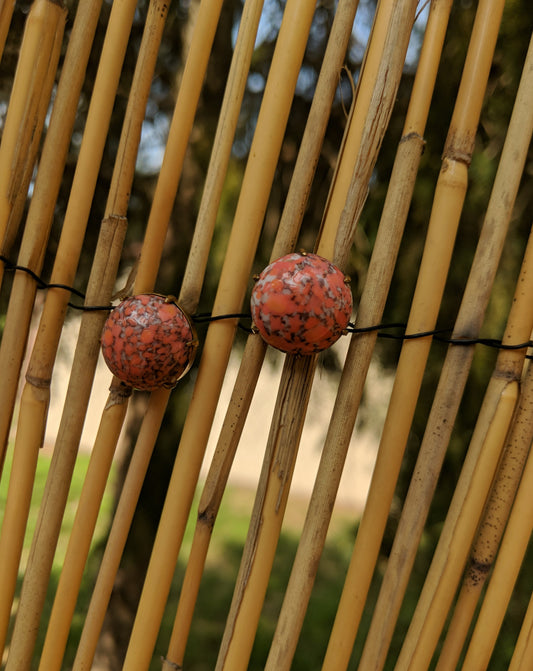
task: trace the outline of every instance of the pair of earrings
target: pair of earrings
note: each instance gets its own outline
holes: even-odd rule
[[[344,333],[352,315],[352,295],[348,285],[349,279],[335,266],[327,260],[315,254],[291,253],[273,262],[258,275],[251,296],[251,314],[255,330],[270,345],[286,353],[308,355],[327,349]],[[112,373],[127,385],[140,390],[153,390],[161,387],[173,388],[181,377],[190,369],[196,353],[198,342],[192,320],[172,298],[154,294],[141,294],[126,299],[112,310],[104,326],[101,339],[103,356]]]

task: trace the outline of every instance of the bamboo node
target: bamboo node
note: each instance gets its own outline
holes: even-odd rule
[[[51,378],[43,378],[29,374],[27,373],[25,377],[27,382],[31,385],[38,388],[44,389],[50,387],[51,383]]]

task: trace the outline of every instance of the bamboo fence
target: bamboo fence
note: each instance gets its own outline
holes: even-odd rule
[[[223,214],[236,136],[255,59],[261,57],[260,25],[276,3],[271,0],[196,0],[168,27],[172,3],[86,0],[73,3],[33,0],[21,33],[12,17],[23,10],[7,0],[0,5],[0,93],[7,90],[0,146],[0,478],[0,632],[1,666],[8,671],[77,669],[105,668],[131,671],[208,668],[202,659],[188,660],[190,634],[206,626],[195,610],[209,564],[216,524],[238,450],[248,450],[242,435],[268,356],[268,346],[253,328],[242,347],[235,339],[256,269],[296,249],[301,239],[312,240],[310,249],[350,275],[380,159],[399,115],[404,115],[384,201],[349,328],[331,415],[323,436],[318,472],[309,476],[306,514],[264,659],[253,657],[283,531],[312,391],[319,392],[320,355],[284,354],[270,425],[254,427],[257,443],[264,445],[262,465],[232,581],[212,668],[222,670],[314,668],[332,671],[347,669],[500,669],[503,658],[509,669],[533,669],[532,631],[533,601],[518,592],[519,575],[533,588],[527,552],[533,526],[531,444],[533,439],[531,339],[533,328],[533,235],[521,201],[528,202],[533,124],[533,42],[526,44],[500,149],[489,154],[494,175],[481,220],[456,318],[446,333],[447,349],[432,349],[449,282],[462,257],[461,232],[472,189],[471,165],[485,159],[476,141],[491,122],[484,118],[503,22],[525,5],[501,0],[478,0],[459,71],[448,70],[446,49],[460,21],[452,22],[453,0],[379,0],[365,29],[370,3],[341,0],[332,7],[312,98],[299,132],[296,156],[269,250],[262,239],[272,195],[279,187],[282,156],[302,68],[322,8],[312,0],[279,2],[280,21],[231,222]],[[146,475],[172,401],[171,388],[139,392],[112,375],[57,579],[53,570],[89,402],[101,392],[94,383],[107,307],[135,294],[158,292],[169,236],[187,242],[187,263],[172,272],[182,278],[175,300],[194,321],[206,290],[210,259],[220,253],[219,228],[227,239],[209,311],[215,317],[201,334],[201,355],[186,379],[191,388],[164,499],[140,595],[118,667],[99,653],[111,600]],[[313,599],[345,464],[364,402],[369,367],[379,359],[378,332],[393,291],[397,265],[413,263],[406,246],[417,184],[428,181],[423,155],[439,73],[443,70],[455,90],[438,173],[434,174],[420,255],[386,415],[379,427],[375,463],[364,508],[351,513],[356,529],[334,614],[321,628],[323,649],[311,663],[298,660],[306,644],[304,623]],[[182,31],[183,62],[172,65],[177,86],[162,158],[142,233],[130,226],[139,146],[168,29]],[[216,125],[212,132],[193,234],[182,231],[173,214],[217,50],[216,31],[227,30],[232,16],[234,35]],[[40,451],[44,443],[60,344],[80,263],[88,255],[91,264],[66,396],[33,532],[28,535]],[[316,230],[302,232],[326,142],[351,43],[364,33],[364,55],[357,75],[349,74],[352,98],[334,154]],[[461,442],[461,468],[448,493],[447,509],[413,604],[405,598],[423,549],[440,476]],[[95,553],[94,535],[122,435],[129,430],[132,445],[101,553]],[[89,253],[87,231],[111,126],[121,126],[95,251]],[[441,366],[414,464],[408,446],[416,414],[425,411],[420,398],[432,351]],[[83,130],[57,240],[51,238],[76,122]],[[465,393],[475,372],[475,356],[488,345],[497,347],[477,407]],[[421,40],[405,113],[398,104],[410,41]],[[117,279],[130,237],[141,251],[124,288]],[[221,407],[221,392],[232,352],[240,361],[227,407]],[[511,645],[490,668],[507,613],[515,624]],[[129,423],[130,400],[141,393],[147,404],[134,436]],[[79,630],[74,626],[78,597],[84,584],[92,585]],[[90,62],[98,63],[88,105],[80,104]],[[469,413],[470,437],[453,435],[459,412]],[[116,98],[127,86],[124,118],[114,119]],[[383,552],[386,528],[395,518],[394,537],[386,557]],[[6,44],[17,52],[13,72],[4,67]],[[133,76],[123,78],[128,49],[135,52]],[[210,437],[215,446],[204,477],[201,470]],[[213,430],[217,406],[224,418],[217,436]],[[131,26],[141,19],[142,39],[134,39]],[[170,594],[184,564],[177,600]],[[412,468],[404,495],[398,482]],[[190,548],[184,541],[188,522],[193,526]],[[500,304],[499,324],[489,318]],[[504,298],[497,273],[505,273]],[[493,332],[503,323],[501,341]]]

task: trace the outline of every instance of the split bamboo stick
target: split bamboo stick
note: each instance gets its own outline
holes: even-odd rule
[[[500,351],[487,389],[470,444],[427,577],[395,668],[412,670],[425,669],[431,660],[468,555],[493,479],[515,409],[526,348]],[[516,345],[527,341],[533,328],[533,313],[530,309],[533,292],[533,235],[530,235],[503,339],[504,345]]]
[[[152,654],[168,594],[220,391],[236,327],[235,320],[213,322],[209,327],[195,386],[182,434],[131,637],[124,665],[125,670],[147,665]],[[225,259],[213,308],[213,314],[229,314],[240,311],[264,215],[307,38],[309,3],[304,0],[288,0],[269,74],[246,169]]]
[[[252,335],[248,339],[227,411],[199,504],[197,523],[181,591],[171,639],[164,664],[182,664],[187,640],[213,528],[239,441],[261,368],[266,348],[262,340]],[[333,100],[350,35],[357,6],[352,0],[341,0],[336,12],[312,104],[271,256],[271,261],[294,249],[314,175]]]
[[[38,171],[18,260],[19,264],[30,268],[38,274],[42,266],[42,256],[48,237],[78,103],[82,83],[101,4],[90,0],[79,4],[63,66],[52,113],[43,148],[41,163],[46,169]],[[0,592],[5,596],[0,602],[0,650],[4,646],[30,502],[38,450],[42,442],[47,409],[46,391],[28,386],[23,391],[22,405],[33,406],[28,414],[21,412],[22,417],[31,417],[32,422],[24,421],[18,423],[8,493],[0,538]],[[19,291],[33,300],[36,283],[25,273],[20,273],[14,278],[12,292]],[[20,319],[22,331],[26,316]]]
[[[520,633],[516,644],[508,671],[527,671],[531,666],[533,658],[533,594],[532,594],[525,617],[523,621]]]
[[[111,393],[98,431],[81,494],[50,617],[39,667],[44,671],[60,669],[83,573],[115,449],[122,427],[131,391],[114,379],[111,388]],[[153,0],[149,6],[139,53],[129,96],[107,207],[107,212],[125,216],[132,184],[143,119],[169,5],[159,0]]]
[[[64,409],[30,554],[30,559],[24,581],[6,669],[24,670],[30,664],[69,487],[99,351],[99,338],[105,313],[86,312],[83,316]],[[59,281],[53,276],[56,270],[62,284],[71,284],[78,260],[102,153],[135,6],[131,1],[113,5],[105,41],[64,224],[52,275],[52,282]],[[86,298],[89,305],[109,304],[126,228],[125,217],[110,212],[103,220]],[[49,290],[27,373],[27,384],[47,390],[49,384],[68,296],[63,290]],[[47,391],[35,398],[47,404]],[[40,417],[47,416],[45,409]]]
[[[8,257],[19,224],[35,160],[56,70],[65,22],[65,11],[49,0],[39,0],[32,7],[27,23],[0,148],[0,250]],[[10,300],[8,314],[0,348],[0,363],[3,373],[3,382],[0,392],[0,472],[2,469],[13,412],[19,374],[25,351],[29,319],[24,319],[24,314],[31,313],[34,295],[17,292]],[[3,278],[4,264],[0,262],[0,286]]]
[[[249,658],[266,591],[281,527],[308,399],[301,390],[311,388],[316,361],[316,356],[308,367],[299,367],[292,357],[287,357],[278,392],[278,412],[273,418],[257,497],[232,604],[216,668],[244,668]],[[349,221],[352,238],[358,214],[357,205],[365,200],[371,175],[396,95],[417,3],[406,3],[399,7],[393,3],[382,3],[376,19],[347,133],[319,239],[316,246],[319,254],[333,254],[337,265],[345,264],[352,242],[347,231],[341,246],[334,251],[331,244],[344,221]],[[292,657],[283,653],[274,663],[274,667],[289,665]],[[291,408],[291,423],[284,421],[286,407]],[[378,112],[373,101],[379,98],[383,103]],[[377,74],[386,71],[389,77],[381,79]],[[344,191],[344,198],[338,195]]]
[[[323,547],[340,479],[376,336],[371,333],[352,338],[341,378],[339,389],[298,549],[289,580],[267,664],[275,663],[283,666],[283,659],[291,660],[310,596],[320,555]],[[422,139],[436,76],[437,66],[447,24],[451,1],[446,0],[433,5],[429,18],[410,103],[392,174],[365,286],[358,309],[357,323],[361,326],[372,325],[380,322],[410,202],[423,145]]]
[[[169,133],[165,154],[155,193],[134,288],[134,293],[153,290],[159,265],[159,261],[182,168],[189,137],[222,5],[204,1],[200,6],[195,22],[193,34]],[[142,485],[170,394],[169,390],[162,389],[151,394],[149,403],[127,473],[93,593],[74,664],[74,669],[87,669],[91,667],[105,613]],[[102,424],[110,423],[110,434],[116,422],[122,423],[124,417],[114,417],[112,405],[123,400],[111,396],[102,416]],[[107,445],[119,435],[116,431],[112,437],[104,433]],[[142,262],[148,255],[150,262]]]
[[[446,144],[429,223],[427,237],[406,331],[408,334],[434,330],[448,271],[467,186],[467,167],[471,154],[497,33],[498,13],[494,2],[482,2],[479,6],[472,38]],[[323,670],[346,668],[374,570],[415,408],[432,339],[428,338],[405,341],[402,348],[366,505],[359,527],[351,560],[323,665]]]
[[[26,23],[0,147],[0,237],[2,253],[8,256],[17,231],[22,211],[35,161],[57,67],[67,12],[61,4],[47,0],[35,0],[30,10]],[[3,271],[3,264],[0,268],[0,285]]]
[[[531,503],[531,489],[533,485],[533,457],[526,454],[533,440],[533,415],[531,411],[533,396],[533,367],[529,365],[524,377],[520,399],[502,463],[498,470],[497,480],[493,488],[481,528],[486,530],[487,522],[491,517],[496,521],[496,545],[503,533],[503,524],[507,522],[508,507],[512,508],[494,568],[463,664],[463,669],[487,669],[490,659],[533,528],[533,507]],[[487,556],[481,557],[481,562],[488,561],[491,565],[497,549],[492,547],[495,543],[490,538]],[[485,583],[487,575],[485,570],[479,581],[479,591]],[[497,494],[502,493],[502,510],[498,510]],[[510,476],[510,487],[505,487],[503,481],[506,475]],[[510,500],[514,495],[516,478],[519,486],[514,501]],[[479,546],[483,536],[479,531],[475,547]],[[513,460],[516,465],[515,471],[510,467]],[[459,610],[460,596],[455,612]],[[440,658],[447,646],[445,642]],[[446,639],[453,625],[453,620]],[[471,570],[469,582],[471,586]]]
[[[474,354],[474,348],[451,346],[447,353],[408,492],[405,501],[392,548],[360,662],[360,669],[371,668],[384,662],[404,595],[431,501],[438,479]],[[456,338],[477,338],[479,334],[507,232],[527,153],[528,138],[533,130],[533,87],[531,68],[526,67],[520,86],[479,241],[452,336]]]

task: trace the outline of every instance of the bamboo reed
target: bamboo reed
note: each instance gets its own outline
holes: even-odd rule
[[[396,669],[425,669],[433,654],[464,566],[496,469],[515,407],[518,394],[519,381],[526,352],[525,348],[518,350],[500,350],[493,374],[488,386],[464,463],[427,577],[396,665]],[[503,344],[518,344],[527,340],[533,328],[533,313],[529,309],[533,288],[533,274],[530,269],[533,258],[533,236],[530,235],[503,339]]]
[[[533,638],[532,634],[533,626],[533,594],[529,604],[513,654],[508,671],[526,671],[530,668],[533,657]]]
[[[237,377],[198,508],[198,518],[168,650],[164,664],[182,664],[185,649],[212,531],[235,454],[260,371],[266,347],[261,339],[251,335],[246,345]],[[344,0],[339,3],[332,27],[308,120],[297,159],[271,256],[272,261],[294,248],[311,186],[335,91],[352,27],[356,9],[356,3]]]
[[[0,147],[0,248],[5,256],[10,253],[14,235],[17,231],[21,213],[21,196],[24,201],[35,161],[57,64],[65,20],[65,12],[58,5],[47,0],[39,0],[33,6],[27,21],[18,65]],[[0,472],[2,468],[12,418],[18,379],[24,355],[29,324],[29,318],[34,298],[31,291],[24,293],[28,285],[27,281],[22,280],[25,285],[21,294],[18,290],[11,298],[0,350],[0,362],[3,372],[3,383],[0,393]],[[2,282],[4,264],[0,262],[0,286]]]
[[[186,419],[163,510],[125,661],[124,669],[134,668],[136,664],[147,664],[151,656],[166,601],[209,433],[229,356],[235,330],[235,320],[213,322],[208,329],[197,379]],[[229,314],[240,310],[272,183],[308,31],[309,3],[302,0],[291,0],[286,6],[282,26],[272,62],[248,162],[243,179],[242,187],[213,309],[213,314]]]
[[[106,67],[99,67],[94,86],[92,98],[79,157],[50,282],[72,286],[82,245],[110,117],[134,9],[133,0],[122,0],[113,6],[102,55]],[[68,300],[68,293],[59,288],[48,291],[35,342],[26,373],[26,383],[42,389],[49,387],[54,363]],[[4,444],[8,433],[14,398],[10,385],[0,387],[1,412],[0,417],[0,445]],[[42,429],[36,426],[36,435],[41,436]]]
[[[127,400],[131,392],[116,380],[114,380],[95,442],[80,499],[50,617],[39,668],[48,671],[60,668],[85,564],[114,452],[127,410]],[[140,140],[142,124],[168,8],[168,4],[155,0],[149,6],[143,35],[131,88],[106,210],[123,215],[127,213],[128,198],[133,180],[137,151]]]
[[[104,315],[93,312],[84,314],[70,380],[69,388],[31,552],[6,668],[25,669],[30,662],[54,553],[88,401],[99,348],[98,343]],[[135,7],[134,3],[129,1],[114,4],[103,49],[62,232],[52,274],[52,283],[72,284],[81,248],[116,90]],[[67,292],[55,289],[48,292],[26,376],[28,385],[48,390],[68,297]],[[103,222],[86,300],[92,305],[109,303],[125,228],[124,217],[108,216]],[[48,394],[44,393],[34,397],[47,403]],[[33,438],[40,439],[43,433],[36,431]]]
[[[290,663],[306,610],[333,508],[343,466],[376,337],[375,333],[353,337],[345,362],[338,393],[300,541],[266,667],[275,660],[277,664]],[[380,323],[382,316],[386,297],[406,218],[423,145],[422,137],[435,81],[437,65],[447,23],[451,1],[435,3],[429,18],[410,104],[391,177],[390,184],[364,289],[358,309],[357,323],[362,326]]]
[[[374,667],[378,658],[382,664],[386,655],[423,529],[428,510],[436,485],[474,353],[474,348],[451,346],[447,353],[408,492],[389,559],[360,663],[361,669]],[[530,75],[525,68],[506,139],[480,238],[453,332],[454,337],[478,337],[505,239],[526,156],[524,138],[530,134],[533,124]]]
[[[0,7],[0,61],[3,54],[4,49],[14,8],[15,6],[15,0],[4,0]]]
[[[42,265],[42,251],[45,247],[50,230],[55,203],[59,189],[87,61],[99,13],[100,3],[89,0],[79,4],[74,22],[50,121],[43,148],[41,163],[46,169],[38,171],[28,213],[27,221],[18,259],[18,263],[39,273]],[[49,391],[40,387],[27,385],[23,390],[21,405],[31,407],[26,415],[22,410],[19,418],[31,417],[31,421],[18,421],[9,488],[0,538],[0,591],[5,596],[0,602],[0,648],[3,649],[5,640],[30,501],[38,449],[42,442],[48,404]],[[25,272],[15,275],[12,290],[13,294],[18,291],[25,296],[34,296],[35,284]],[[25,315],[15,320],[24,334],[24,321],[30,317]]]
[[[39,622],[44,604],[54,554],[60,529],[90,393],[99,350],[99,339],[106,313],[84,312],[67,392],[67,399],[63,412],[53,455],[40,507],[28,563],[24,579],[5,671],[23,671],[29,669],[38,631]],[[108,304],[112,293],[126,229],[126,221],[124,217],[109,216],[103,221],[87,291],[87,300],[90,305]]]
[[[9,255],[19,222],[12,215],[21,213],[19,197],[22,190],[25,198],[34,164],[57,66],[66,17],[66,11],[60,4],[46,0],[35,0],[30,10],[26,23],[0,147],[0,238],[3,253]]]
[[[203,2],[200,7],[195,23],[193,36],[176,104],[164,158],[152,206],[134,289],[134,293],[153,290],[161,252],[182,167],[186,148],[210,52],[221,8],[221,2],[216,9],[211,3]],[[113,584],[144,478],[170,394],[170,390],[160,390],[151,395],[148,407],[127,474],[93,594],[73,668],[90,668]],[[102,418],[102,423],[114,421],[113,417],[107,418],[107,412],[116,401],[123,401],[110,397]],[[148,248],[150,262],[141,263]]]
[[[467,165],[473,149],[473,143],[497,33],[496,19],[492,25],[485,19],[495,11],[494,3],[481,3],[478,10],[477,21],[462,78],[435,193],[425,246],[406,331],[410,333],[430,331],[435,325],[447,275],[467,186]],[[402,349],[365,509],[362,517],[345,583],[323,665],[324,670],[346,668],[377,558],[418,396],[431,341],[429,337],[404,342]]]
[[[362,202],[366,196],[368,184],[390,113],[390,105],[395,97],[414,17],[415,4],[402,6],[402,11],[396,13],[392,4],[384,3],[376,21],[378,28],[373,30],[372,46],[368,52],[355,105],[353,109],[340,164],[317,246],[318,252],[325,254],[336,236],[339,218],[342,226],[343,217],[335,209],[344,201],[338,195],[348,183],[348,196],[342,212],[352,225],[357,217],[356,203]],[[237,584],[216,668],[239,668],[236,664],[246,664],[250,654],[280,532],[286,498],[273,508],[272,501],[279,501],[276,491],[281,486],[283,491],[288,488],[305,416],[306,405],[298,403],[289,427],[274,416],[257,497]],[[278,395],[278,403],[284,405],[292,403],[291,382],[284,376],[299,375],[297,387],[311,386],[315,364],[298,373],[293,367],[292,357],[287,358]],[[363,94],[365,83],[369,81],[372,94],[375,81],[374,71],[375,65],[389,71],[386,87],[377,96],[385,100],[378,117],[370,101],[372,97],[367,91]],[[277,459],[282,459],[288,463],[281,484],[275,476]],[[276,667],[290,664],[291,657],[284,653],[273,663]],[[335,261],[341,264],[348,254],[343,246]],[[384,50],[391,47],[395,57],[381,59]],[[368,158],[359,174],[358,164],[364,151]],[[352,243],[345,238],[344,243],[350,248]],[[350,182],[346,180],[347,175],[355,175]],[[373,140],[365,145],[369,133]],[[387,26],[389,21],[392,29],[388,33]],[[389,98],[385,93],[394,92]],[[391,41],[387,45],[387,33]]]
[[[531,412],[533,389],[533,367],[529,365],[523,380],[521,396],[502,462],[486,508],[470,561],[471,567],[476,560],[478,580],[472,574],[472,567],[468,572],[462,592],[468,587],[476,592],[476,603],[494,559],[504,526],[512,506],[512,510],[489,584],[463,664],[463,668],[487,669],[496,640],[533,528],[533,510],[530,500],[533,472],[533,459],[528,457],[527,453],[533,439],[533,416]],[[455,613],[436,668],[444,668],[441,661],[447,649],[454,660],[459,656],[447,644],[455,621]],[[491,519],[494,523],[495,538],[487,538],[487,527]],[[471,619],[470,610],[467,609],[468,618],[461,617],[469,627]],[[460,632],[458,636],[461,648],[465,638]],[[455,609],[456,613],[460,612],[459,604],[462,600],[460,595]],[[487,545],[483,554],[480,546],[485,539]],[[481,570],[484,562],[487,570]],[[502,495],[499,504],[497,496]]]

